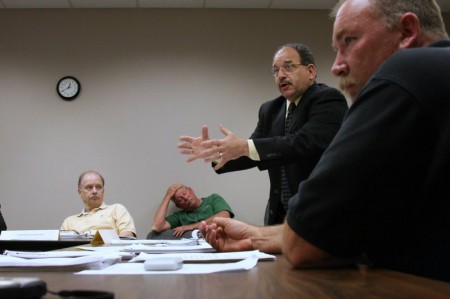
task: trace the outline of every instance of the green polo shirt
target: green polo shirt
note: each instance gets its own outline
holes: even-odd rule
[[[174,213],[165,217],[169,223],[172,229],[179,226],[193,224],[208,218],[217,213],[223,211],[227,211],[230,213],[230,217],[233,218],[234,214],[231,209],[227,202],[219,195],[215,193],[207,197],[202,198],[202,203],[198,209],[193,212],[189,212],[181,210]]]

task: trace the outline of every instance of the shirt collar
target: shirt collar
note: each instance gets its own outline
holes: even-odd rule
[[[103,202],[100,207],[96,208],[95,208],[89,212],[86,211],[84,207],[80,214],[78,214],[78,217],[89,215],[90,213],[95,211],[104,209],[106,208],[106,204]]]

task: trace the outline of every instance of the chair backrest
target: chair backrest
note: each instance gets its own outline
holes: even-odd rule
[[[2,231],[7,230],[7,226],[5,221],[1,212],[1,204],[0,206],[0,231]]]

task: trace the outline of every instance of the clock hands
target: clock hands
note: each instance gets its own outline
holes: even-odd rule
[[[64,89],[61,91],[63,91],[67,90],[71,88],[71,83],[72,85],[71,81],[68,86]]]

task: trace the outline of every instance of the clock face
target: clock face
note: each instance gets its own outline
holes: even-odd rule
[[[57,85],[57,91],[60,96],[65,100],[71,100],[77,97],[80,91],[81,87],[79,82],[76,78],[69,76],[67,76],[61,79],[60,79]]]

